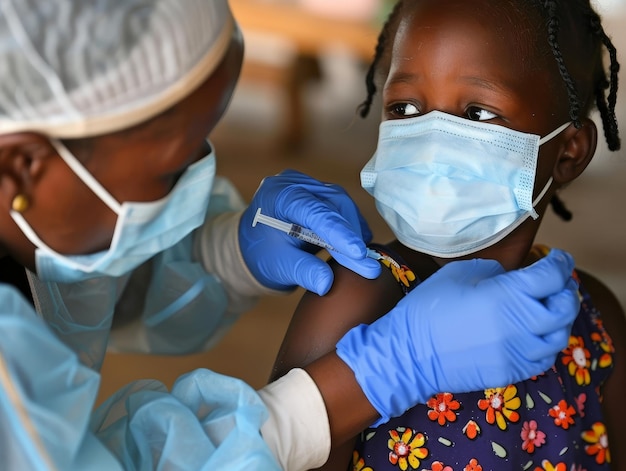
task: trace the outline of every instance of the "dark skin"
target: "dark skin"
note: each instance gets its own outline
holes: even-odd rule
[[[412,14],[402,20],[389,51],[393,49],[382,88],[383,120],[398,119],[420,115],[436,110],[473,120],[482,120],[525,132],[544,136],[569,120],[567,96],[558,87],[560,77],[552,60],[544,57],[533,57],[531,48],[524,49],[516,43],[515,28],[511,27],[517,15],[502,3],[491,0],[468,2],[461,0],[427,0],[413,3]],[[335,281],[329,293],[323,298],[307,292],[297,308],[276,361],[272,378],[279,377],[291,368],[308,364],[329,351],[333,351],[338,340],[354,325],[372,322],[391,309],[404,296],[388,270],[376,280],[365,280],[331,261],[335,274]],[[535,261],[530,251],[548,202],[557,189],[577,178],[587,166],[596,148],[597,132],[592,120],[583,119],[580,130],[572,125],[540,148],[534,195],[538,194],[552,176],[553,184],[536,209],[540,216],[537,220],[529,219],[499,243],[463,258],[484,258],[497,260],[508,270],[520,268]],[[578,273],[602,314],[604,325],[614,341],[616,368],[603,389],[606,424],[611,444],[619,444],[617,426],[626,422],[626,409],[621,407],[626,380],[625,356],[626,322],[623,309],[607,287],[589,274]],[[395,240],[389,246],[401,256],[422,280],[453,259],[439,259],[409,249]],[[345,446],[334,450],[324,469],[346,470],[353,444],[350,440]],[[614,445],[611,450],[612,469],[619,470],[626,466],[626,449]],[[529,71],[528,63],[538,65]]]
[[[183,171],[192,163],[206,154],[205,140],[222,116],[231,98],[242,65],[243,45],[241,36],[235,31],[230,46],[221,63],[209,78],[186,98],[165,112],[135,127],[87,139],[63,141],[96,179],[119,201],[152,201],[166,196]],[[110,244],[117,216],[69,169],[45,136],[35,133],[0,134],[0,258],[9,255],[29,269],[34,270],[34,247],[20,231],[9,214],[13,198],[18,194],[26,195],[30,203],[23,215],[44,242],[56,251],[66,254],[86,254],[106,249]],[[343,443],[377,418],[377,413],[362,392],[351,370],[332,352],[306,368],[325,399],[333,443]]]
[[[205,140],[222,116],[229,102],[240,71],[243,49],[241,38],[238,33],[233,37],[230,49],[213,74],[197,89],[176,105],[150,120],[129,129],[84,139],[63,141],[69,149],[117,201],[154,201],[167,195],[182,172],[192,163],[206,154]],[[30,205],[23,215],[43,241],[56,251],[66,254],[86,254],[106,249],[110,244],[117,216],[73,173],[57,153],[46,137],[39,133],[23,133],[0,135],[0,256],[10,254],[23,265],[34,271],[34,248],[8,215],[12,200],[18,194],[26,195]]]

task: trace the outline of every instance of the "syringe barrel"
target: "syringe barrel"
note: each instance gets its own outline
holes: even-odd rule
[[[292,224],[291,229],[289,235],[298,239],[312,244],[323,248],[329,250],[334,250],[332,246],[323,240],[322,238],[312,231],[295,224]]]

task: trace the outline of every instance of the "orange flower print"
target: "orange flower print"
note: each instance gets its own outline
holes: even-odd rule
[[[363,458],[358,455],[360,454],[356,451],[353,451],[352,462],[352,471],[373,471],[373,470],[370,466],[365,466],[365,462]]]
[[[440,393],[435,396],[430,398],[426,405],[432,409],[428,413],[428,417],[433,421],[437,421],[439,425],[445,425],[446,421],[451,422],[456,421],[457,417],[455,411],[459,409],[460,405],[458,401],[453,399],[453,394],[449,393]]]
[[[379,260],[386,266],[391,269],[392,274],[397,282],[401,282],[405,287],[409,287],[411,282],[417,278],[414,273],[408,266],[399,264],[393,259],[389,256],[383,253],[379,253],[380,257]]]
[[[540,467],[536,467],[534,471],[567,471],[567,468],[565,463],[561,462],[557,463],[558,464],[554,465],[549,461],[547,460],[543,460],[541,464],[543,465]]]
[[[585,347],[583,337],[570,336],[568,347],[563,350],[562,363],[567,366],[569,374],[575,377],[577,384],[582,386],[590,384],[590,375],[589,371],[590,361],[590,353]]]
[[[522,449],[530,453],[534,453],[535,449],[541,447],[545,442],[545,433],[537,429],[538,425],[535,420],[531,420],[523,423],[521,434],[522,442]]]
[[[610,463],[610,454],[608,446],[608,439],[606,429],[603,423],[597,422],[592,425],[592,430],[583,431],[582,436],[583,440],[590,444],[585,446],[586,453],[591,456],[595,455],[595,460],[597,464]]]
[[[591,333],[591,338],[600,348],[603,352],[598,361],[599,367],[604,368],[608,367],[612,365],[612,353],[614,353],[614,348],[612,342],[612,340],[604,330],[600,332],[595,332]]]
[[[554,406],[548,411],[550,416],[554,418],[554,424],[561,427],[566,431],[569,427],[569,426],[574,424],[574,420],[572,416],[575,415],[576,412],[573,406],[567,404],[565,400],[560,400],[558,404]]]
[[[428,449],[423,447],[426,441],[426,436],[411,429],[396,429],[389,431],[390,438],[388,441],[388,447],[391,451],[389,453],[389,460],[391,464],[396,465],[403,471],[407,470],[410,465],[412,469],[417,469],[421,461],[428,456]]]
[[[513,422],[519,421],[520,415],[515,411],[521,407],[521,400],[517,395],[517,389],[514,385],[510,385],[503,388],[493,388],[484,390],[485,398],[478,401],[478,407],[482,410],[486,411],[486,419],[489,424],[495,424],[502,430],[506,430],[507,426],[506,420]]]
[[[473,458],[472,458],[469,463],[469,464],[464,467],[462,471],[481,471],[483,470],[482,466],[478,463],[477,459]]]
[[[444,463],[437,461],[436,461],[432,463],[432,467],[431,470],[423,470],[426,471],[453,471],[453,468],[449,466],[444,465]]]
[[[465,434],[468,438],[472,440],[476,438],[481,431],[480,427],[475,421],[471,420],[469,420],[462,430],[463,434]]]

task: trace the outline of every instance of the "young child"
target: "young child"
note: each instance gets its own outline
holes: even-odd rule
[[[398,2],[382,31],[367,81],[368,97],[361,111],[365,116],[379,87],[382,93],[382,121],[377,152],[360,174],[363,187],[375,198],[377,208],[398,239],[386,246],[371,246],[392,275],[366,281],[336,266],[335,285],[324,298],[305,293],[292,322],[274,368],[277,377],[287,368],[308,363],[331,348],[343,333],[355,324],[372,322],[441,266],[453,260],[473,258],[494,259],[508,270],[525,267],[550,250],[533,242],[549,202],[566,214],[555,193],[582,173],[596,151],[596,125],[587,117],[594,102],[599,110],[610,150],[619,149],[615,107],[618,67],[615,50],[588,1],[480,0],[406,0]],[[570,335],[569,345],[560,353],[552,369],[516,384],[492,384],[493,388],[457,394],[442,391],[399,417],[365,431],[327,463],[326,469],[464,471],[516,469],[560,471],[626,469],[626,447],[620,446],[620,428],[626,421],[626,409],[623,404],[626,381],[625,355],[626,319],[614,295],[590,274],[575,270],[582,305]],[[476,350],[479,357],[499,356],[502,350],[492,348]],[[609,72],[604,73],[603,48],[608,49]],[[388,365],[401,364],[405,358],[390,355]],[[426,327],[418,338],[434,335]],[[486,333],[494,326],[485,323],[479,327]]]
[[[287,291],[299,284],[321,294],[332,285],[333,271],[315,255],[318,248],[271,229],[251,225],[257,210],[315,230],[343,254],[343,262],[364,276],[377,277],[382,267],[364,255],[369,232],[355,205],[343,189],[290,170],[264,180],[247,208],[230,183],[216,176],[216,156],[207,138],[224,113],[234,89],[242,63],[244,41],[226,0],[5,0],[0,3],[0,258],[8,256],[28,270],[28,301],[13,287],[0,282],[0,453],[3,469],[121,470],[144,469],[303,469],[324,463],[333,442],[343,442],[381,415],[394,416],[420,401],[411,396],[399,407],[375,407],[368,401],[370,388],[357,383],[353,370],[387,355],[369,342],[357,342],[369,351],[348,361],[332,353],[304,370],[299,368],[258,392],[238,380],[200,369],[180,377],[170,391],[158,381],[138,381],[119,391],[94,412],[100,365],[107,348],[165,354],[188,353],[207,348],[259,295]],[[494,283],[473,290],[478,313],[488,310],[494,315],[520,301],[529,308],[515,318],[526,326],[526,341],[542,343],[545,333],[552,336],[540,353],[515,372],[537,373],[554,358],[579,305],[569,282],[573,262],[570,256],[557,253],[522,273],[493,274],[481,267],[480,277],[508,285],[516,292],[494,304]],[[394,324],[442,291],[419,288],[387,318]],[[534,329],[531,313],[551,314],[559,320],[547,329]],[[518,336],[499,328],[489,340],[502,345],[516,344]],[[430,318],[459,315],[456,303],[427,312]],[[465,284],[444,273],[439,278],[445,292]],[[332,392],[338,386],[352,389],[349,405]],[[310,428],[307,436],[290,433],[304,420]],[[475,264],[459,262],[457,269],[477,274]],[[547,291],[542,286],[555,276],[560,281]],[[389,370],[380,371],[380,382],[388,384]],[[536,301],[546,296],[555,302],[548,307]],[[512,365],[516,355],[508,355],[500,365]],[[519,277],[535,287],[531,290],[519,285]],[[421,357],[413,358],[413,369],[420,369]],[[450,371],[460,363],[448,356]]]

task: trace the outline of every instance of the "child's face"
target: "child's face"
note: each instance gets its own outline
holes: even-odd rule
[[[89,139],[63,142],[117,201],[154,201],[167,195],[182,172],[192,163],[207,154],[204,141],[222,116],[231,97],[241,66],[243,50],[240,34],[235,32],[230,48],[222,62],[209,78],[194,92],[169,110],[145,123],[130,129]],[[42,240],[53,249],[63,254],[85,254],[107,249],[110,243],[117,217],[68,167],[42,136],[31,134],[34,148],[43,148],[47,158],[42,158],[37,169],[24,165],[23,172],[35,174],[25,182],[17,181],[20,186],[26,186],[31,206],[22,214]],[[2,195],[2,210],[0,214],[0,257],[6,252],[27,267],[34,269],[34,248],[9,217],[10,198]],[[0,136],[0,150],[13,141],[11,136]],[[5,167],[0,164],[0,178],[5,178]]]
[[[535,49],[518,44],[519,30],[525,26],[517,22],[515,11],[498,0],[421,0],[412,3],[413,14],[404,18],[400,23],[392,44],[388,75],[382,89],[383,120],[399,119],[421,115],[436,110],[472,120],[483,121],[508,127],[520,131],[544,136],[569,120],[566,94],[556,87],[560,84],[554,60],[536,58],[532,53]],[[557,137],[540,148],[535,190],[535,195],[544,187],[552,174],[560,139]],[[541,214],[550,198],[550,191],[537,209]],[[532,221],[524,226],[534,225],[531,242],[538,224]]]

